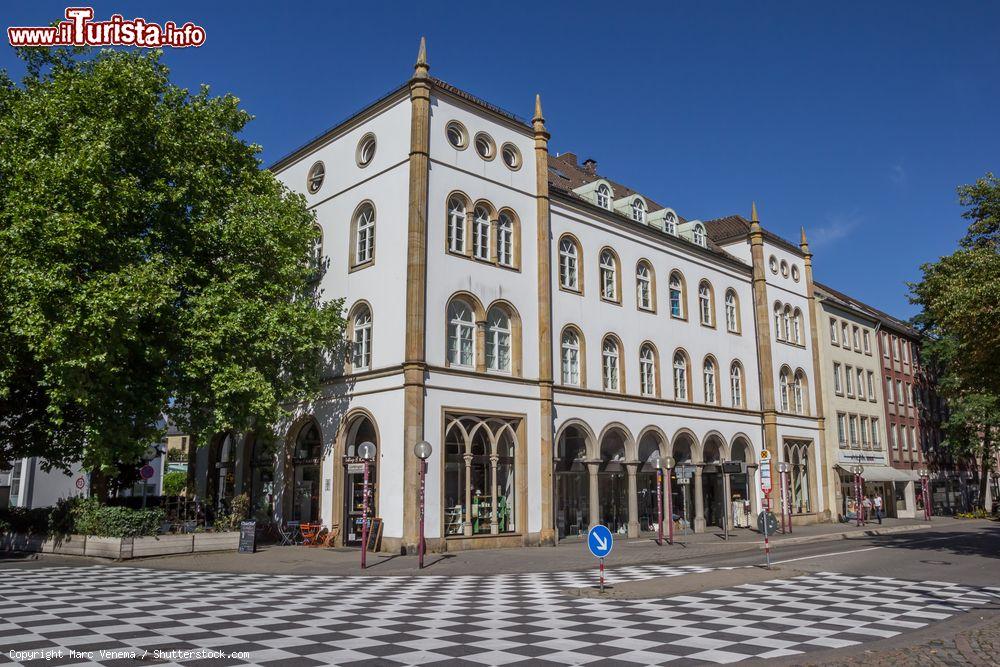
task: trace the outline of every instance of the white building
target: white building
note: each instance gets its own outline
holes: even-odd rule
[[[42,458],[36,457],[27,457],[14,460],[10,470],[0,472],[0,487],[7,487],[4,493],[0,493],[0,506],[20,507],[30,509],[51,506],[64,499],[87,494],[89,490],[89,475],[81,471],[79,465],[74,465],[69,474],[58,469],[44,470]]]
[[[578,164],[575,154],[551,155],[540,102],[530,123],[429,76],[423,44],[412,80],[271,166],[287,187],[303,193],[323,232],[321,297],[347,299],[351,351],[333,362],[321,398],[297,409],[294,420],[269,437],[225,433],[199,454],[199,495],[217,501],[243,491],[277,518],[339,525],[344,543],[357,544],[361,500],[359,444],[371,440],[378,452],[372,471],[374,512],[384,520],[383,549],[411,550],[417,542],[419,470],[413,444],[425,439],[434,446],[426,477],[426,535],[433,548],[450,550],[553,542],[585,531],[597,521],[632,537],[656,527],[654,452],[696,465],[695,477],[686,489],[673,480],[673,508],[698,530],[722,522],[734,493],[759,508],[757,468],[761,450],[792,464],[790,503],[800,522],[829,518],[822,415],[809,246],[790,244],[737,216],[701,223],[599,174],[593,160]],[[734,475],[727,495],[718,463],[731,459],[747,462],[748,475]]]

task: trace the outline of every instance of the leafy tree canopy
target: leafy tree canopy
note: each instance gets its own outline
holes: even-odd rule
[[[61,467],[80,460],[87,469],[109,472],[133,462],[158,435],[156,425],[162,412],[203,441],[212,432],[275,422],[284,414],[283,405],[314,395],[325,356],[340,344],[344,326],[341,301],[322,302],[315,290],[317,269],[309,260],[318,232],[303,199],[260,168],[259,148],[238,138],[251,117],[232,95],[211,96],[206,86],[194,94],[173,84],[158,52],[36,50],[21,50],[28,72],[19,84],[0,71],[0,376],[0,462],[36,454]]]

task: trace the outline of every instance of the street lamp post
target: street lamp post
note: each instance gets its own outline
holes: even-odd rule
[[[921,497],[923,502],[924,518],[925,520],[929,520],[930,516],[930,510],[928,502],[928,482],[929,474],[926,468],[918,471],[921,483]]]
[[[368,515],[369,493],[369,462],[375,455],[376,449],[373,443],[367,441],[358,446],[358,454],[363,461],[363,486],[362,509],[362,533],[361,556],[361,568],[366,569],[366,555],[368,543]]]
[[[780,477],[781,491],[782,531],[784,534],[786,527],[786,511],[787,513],[787,532],[792,533],[791,518],[791,510],[789,501],[790,489],[787,488],[786,475],[790,469],[789,465],[786,461],[782,461],[777,464]]]
[[[663,546],[663,521],[662,488],[662,460],[658,451],[654,451],[648,460],[654,467],[656,471],[656,487],[657,509],[658,522],[657,535],[657,542],[658,546]]]
[[[863,523],[862,514],[862,500],[861,496],[862,490],[862,475],[865,469],[860,464],[852,468],[855,478],[856,513],[856,525],[860,527]]]
[[[671,546],[673,542],[672,498],[671,472],[675,465],[675,460],[669,456],[661,461],[666,470],[665,478],[666,484],[666,495],[667,511],[666,513],[668,525],[668,542]]]
[[[422,569],[424,565],[425,544],[424,529],[425,505],[425,480],[427,465],[427,460],[430,456],[432,452],[432,447],[428,441],[420,441],[414,445],[414,453],[420,461],[419,478],[420,476],[419,492],[420,496],[419,501],[419,530],[418,553],[418,568]]]

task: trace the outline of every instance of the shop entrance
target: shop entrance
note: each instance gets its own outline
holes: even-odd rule
[[[747,466],[747,473],[730,475],[731,517],[731,527],[750,527],[756,524],[753,520],[755,499],[751,492],[753,488],[751,482],[752,478],[752,471]],[[731,460],[745,462],[748,466],[751,462],[751,452],[749,443],[740,437],[733,444]]]
[[[555,520],[559,539],[586,534],[590,524],[589,507],[589,477],[586,462],[587,453],[585,433],[579,427],[569,426],[558,442],[557,457],[554,467],[556,498],[555,506],[556,514]]]
[[[671,472],[671,486],[672,520],[677,521],[677,528],[688,531],[693,525],[695,509],[693,500],[694,480],[690,479],[684,484],[679,483],[676,473],[676,466],[693,464],[692,449],[693,439],[688,435],[682,432],[675,440],[672,447],[672,456],[675,460],[675,467]]]
[[[370,442],[376,446],[376,453],[379,451],[377,434],[373,423],[367,416],[360,416],[352,423],[348,431],[344,456],[342,461],[344,478],[343,491],[343,515],[344,519],[343,542],[344,546],[360,546],[362,534],[362,526],[364,491],[364,460],[357,455],[359,445],[365,442]],[[369,519],[377,515],[377,469],[378,453],[368,463],[368,490],[369,498],[368,513]]]
[[[292,520],[304,523],[318,522],[320,518],[319,503],[321,488],[320,464],[323,453],[322,440],[318,426],[314,421],[310,421],[301,428],[295,440],[292,459],[292,507],[291,516]]]
[[[657,531],[659,516],[657,505],[657,470],[651,460],[660,450],[660,439],[655,433],[647,433],[641,439],[638,446],[638,456],[639,464],[636,477],[637,500],[639,531]],[[663,515],[666,522],[666,507],[664,507]],[[659,497],[663,499],[662,490]]]
[[[705,519],[706,526],[715,526],[724,529],[725,513],[727,504],[724,487],[724,476],[721,469],[722,451],[722,443],[717,437],[711,436],[705,444],[704,457],[704,463],[702,469],[702,485],[704,497]]]
[[[626,457],[624,436],[619,429],[612,429],[603,438],[601,444],[601,464],[598,475],[598,490],[600,522],[615,533],[625,535],[628,530],[628,481],[625,466]]]

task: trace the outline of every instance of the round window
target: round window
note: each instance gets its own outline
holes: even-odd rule
[[[313,194],[319,191],[323,183],[325,176],[325,167],[322,161],[318,161],[310,167],[307,178],[307,188],[309,192]]]
[[[797,265],[792,265],[791,269],[791,273],[792,279],[796,282],[798,282],[800,278],[800,274],[799,269]]]
[[[521,155],[517,147],[510,143],[503,144],[501,151],[503,160],[507,167],[513,170],[517,170],[521,165]]]
[[[451,121],[446,127],[446,132],[449,143],[455,148],[461,150],[467,147],[467,134],[463,125],[456,121]]]
[[[788,277],[789,271],[789,267],[786,261],[782,261],[781,264],[781,273],[783,277]]]
[[[361,167],[365,167],[373,161],[377,146],[377,141],[375,135],[369,133],[360,140],[357,148],[356,157],[357,164]]]
[[[495,145],[491,137],[484,133],[478,133],[475,138],[475,145],[477,153],[484,159],[491,160],[495,157]]]
[[[777,274],[778,270],[778,262],[775,256],[771,256],[769,260],[769,264],[770,268],[773,273]]]

